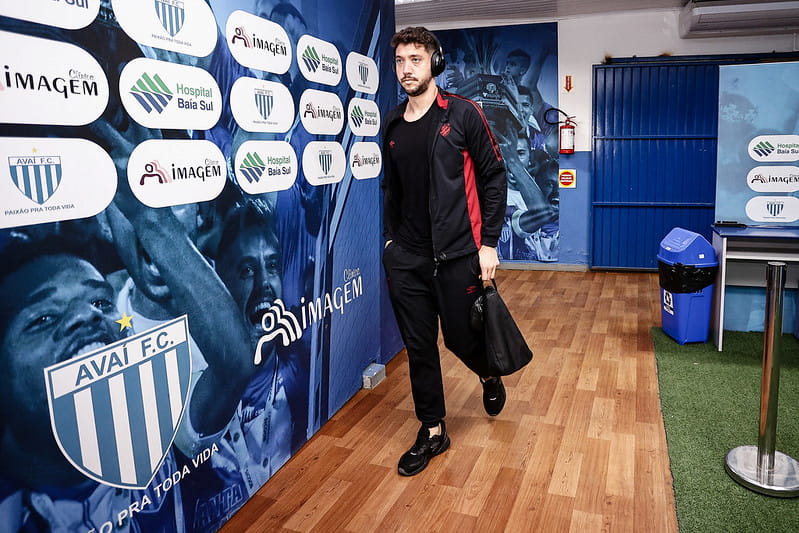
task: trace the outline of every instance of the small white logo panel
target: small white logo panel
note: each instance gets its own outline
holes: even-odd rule
[[[379,72],[375,61],[369,57],[355,52],[350,52],[347,57],[346,62],[346,74],[349,85],[353,90],[369,94],[376,94],[379,84]]]
[[[350,151],[349,164],[354,178],[359,179],[366,179],[375,178],[380,175],[382,168],[382,159],[380,147],[376,142],[355,142]]]
[[[663,310],[670,314],[670,315],[674,315],[674,305],[673,296],[671,292],[662,289],[663,297]]]
[[[230,14],[227,21],[225,34],[227,43],[233,57],[243,66],[278,74],[283,74],[288,71],[291,65],[292,53],[290,41],[287,33],[281,26],[273,22],[240,10],[236,10]]]
[[[5,228],[91,217],[106,209],[111,202],[117,189],[117,173],[112,159],[100,146],[88,140],[68,138],[27,138],[5,137],[0,139],[0,228]]]
[[[135,121],[144,126],[150,128],[206,130],[213,127],[218,121],[221,114],[222,101],[220,91],[216,82],[208,72],[199,68],[144,58],[137,58],[127,63],[120,76],[119,88],[121,100],[125,109]]]
[[[236,180],[245,192],[253,195],[289,189],[295,182],[298,171],[298,160],[295,152],[289,143],[282,141],[247,141],[242,143],[235,156],[235,170]]]
[[[227,168],[224,155],[214,143],[204,140],[169,140],[153,139],[142,142],[134,149],[130,156],[127,169],[128,174],[127,179],[134,194],[143,204],[153,208],[166,207],[213,200],[220,194],[225,184]]]
[[[94,21],[99,11],[101,0],[65,0],[61,1],[45,0],[7,0],[0,3],[0,15],[42,24],[68,29],[78,29],[86,27]]]
[[[799,167],[783,165],[785,166],[759,166],[754,168],[748,173],[747,182],[750,188],[756,192],[773,193],[790,193],[799,191]]]
[[[377,136],[380,132],[380,114],[377,104],[372,100],[357,98],[352,98],[349,103],[347,113],[348,123],[354,135],[367,137],[370,136]]]
[[[752,220],[758,222],[781,224],[791,223],[799,220],[799,198],[791,196],[759,196],[749,200],[745,208],[747,216]]]
[[[230,103],[234,118],[239,126],[247,132],[262,132],[283,133],[288,131],[294,122],[295,110],[293,98],[288,88],[279,83],[247,77],[241,77],[236,80],[231,90]]]
[[[141,44],[204,58],[213,51],[217,40],[217,28],[213,12],[205,0],[152,0],[145,2],[138,0],[113,0],[112,5],[117,20],[124,31],[134,40]]]
[[[756,161],[765,162],[790,162],[799,161],[799,135],[764,135],[758,136],[751,140],[748,146],[748,152],[751,158]]]
[[[332,86],[338,85],[342,76],[342,61],[339,53],[334,44],[308,35],[304,35],[298,40],[297,51],[297,61],[300,71],[305,78],[310,81]]]
[[[344,122],[343,106],[337,94],[307,88],[300,97],[299,111],[302,124],[309,133],[320,135],[336,135],[342,130]]]
[[[0,31],[0,40],[5,51],[14,51],[3,58],[0,80],[0,122],[22,124],[65,125],[83,125],[93,122],[102,114],[108,104],[109,94],[108,80],[97,61],[84,50],[71,44]]]
[[[313,141],[307,144],[304,150],[302,164],[306,180],[312,185],[317,186],[340,182],[344,176],[346,168],[346,157],[343,148],[340,143],[334,142]]]

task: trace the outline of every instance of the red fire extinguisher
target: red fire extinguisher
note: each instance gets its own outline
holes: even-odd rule
[[[559,154],[573,154],[575,151],[575,129],[576,123],[571,120],[575,117],[567,117],[565,123],[560,127],[559,134]]]
[[[549,108],[546,112],[544,117],[547,123],[554,125],[555,124],[562,124],[559,129],[559,154],[573,154],[575,151],[575,130],[576,122],[574,122],[574,116],[569,116],[563,111],[557,108]],[[548,113],[552,111],[556,111],[566,116],[565,122],[552,122],[547,117]]]

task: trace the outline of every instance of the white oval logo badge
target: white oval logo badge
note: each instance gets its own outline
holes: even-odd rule
[[[748,173],[747,182],[750,188],[756,192],[775,193],[790,193],[799,191],[799,167],[793,166],[759,166],[754,168]]]
[[[340,55],[334,44],[308,35],[304,35],[298,40],[297,51],[297,63],[303,76],[310,81],[332,86],[338,85],[342,76],[342,63]]]
[[[204,140],[168,140],[155,139],[142,142],[131,153],[127,168],[129,185],[134,194],[143,204],[153,208],[166,207],[213,200],[220,194],[225,184],[227,167],[224,155],[214,143]]]
[[[788,162],[799,161],[799,135],[765,135],[758,136],[751,140],[748,146],[748,152],[751,158],[757,161],[766,162]]]
[[[321,135],[337,135],[343,127],[344,120],[342,103],[336,94],[312,89],[306,89],[301,96],[299,112],[302,124],[309,133]]]
[[[346,158],[342,145],[336,142],[313,141],[307,144],[304,150],[302,162],[303,172],[307,181],[312,185],[317,186],[340,182],[343,178],[346,168]]]
[[[68,138],[8,138],[0,138],[0,220],[0,228],[5,228],[91,217],[106,209],[112,200],[117,188],[117,173],[112,159],[101,147],[88,140]]]
[[[799,198],[791,196],[758,196],[748,201],[745,208],[747,216],[753,221],[758,222],[781,224],[791,223],[799,220]]]
[[[350,52],[347,57],[346,62],[346,74],[349,85],[353,90],[369,94],[376,94],[379,84],[379,72],[375,61],[369,57],[355,52]]]
[[[369,100],[357,98],[352,98],[348,105],[347,115],[350,128],[355,135],[360,136],[375,136],[379,134],[380,130],[380,114],[377,105],[373,100]]]
[[[109,88],[107,78],[96,60],[84,50],[71,44],[0,31],[0,39],[4,49],[14,53],[7,53],[3,61],[3,72],[0,78],[0,96],[2,100],[0,107],[0,122],[22,124],[65,125],[85,125],[97,119],[106,108],[109,97]]]
[[[290,129],[294,121],[295,109],[293,99],[289,90],[283,85],[275,82],[260,80],[256,78],[242,77],[236,80],[231,90],[230,105],[234,118],[239,126],[247,132],[263,132],[284,133]]]
[[[145,45],[204,58],[213,51],[217,40],[217,30],[216,23],[212,10],[204,0],[152,0],[146,3],[139,0],[113,0],[112,4],[115,16],[121,27],[133,40]]]
[[[127,63],[120,76],[119,88],[121,100],[125,109],[136,122],[149,128],[184,129],[206,130],[211,128],[218,122],[221,112],[222,102],[219,88],[211,75],[203,69],[144,58],[137,58]]]
[[[226,25],[226,40],[231,53],[238,63],[247,67],[278,74],[283,74],[289,70],[292,58],[292,52],[289,38],[285,30],[279,25],[273,22],[237,9],[228,18]]]
[[[86,27],[94,21],[99,11],[101,0],[65,0],[57,2],[50,0],[27,0],[23,1],[8,1],[0,2],[0,15],[52,26],[68,29],[78,29]]]
[[[235,157],[235,173],[237,182],[246,193],[253,195],[289,189],[295,182],[298,170],[298,163],[296,154],[289,143],[282,141],[245,141],[239,148]]]
[[[382,169],[382,159],[380,147],[376,142],[355,142],[350,151],[349,164],[354,178],[359,179],[368,179],[378,177]]]

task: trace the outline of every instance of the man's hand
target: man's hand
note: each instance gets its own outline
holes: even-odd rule
[[[484,281],[494,279],[497,267],[500,263],[497,253],[496,248],[482,245],[478,252],[480,268],[481,268],[481,279]]]

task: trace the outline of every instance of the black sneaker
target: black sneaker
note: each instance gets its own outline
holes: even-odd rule
[[[480,381],[483,387],[483,402],[485,410],[489,416],[497,416],[502,410],[506,400],[506,392],[501,377],[497,376],[484,379],[480,377]]]
[[[398,468],[399,474],[405,476],[412,476],[420,472],[425,469],[432,457],[440,454],[447,450],[450,444],[450,440],[447,434],[444,421],[441,421],[441,435],[430,436],[427,428],[423,426],[419,430],[415,444],[407,452],[403,454],[399,461]]]

